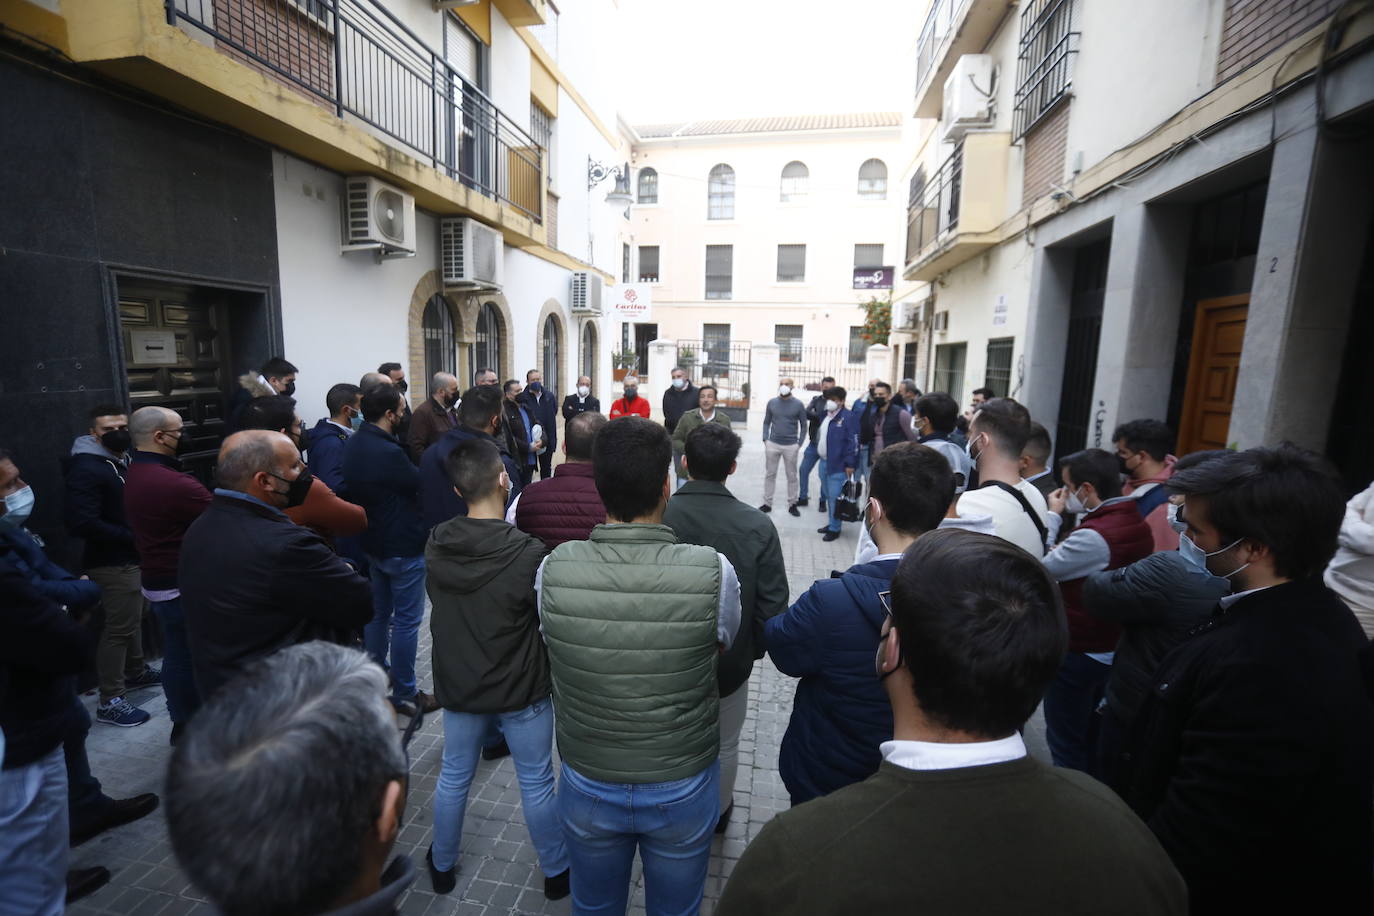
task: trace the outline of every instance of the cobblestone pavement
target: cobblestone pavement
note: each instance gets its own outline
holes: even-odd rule
[[[432,801],[440,767],[443,734],[440,716],[430,716],[411,743],[412,776],[406,820],[394,851],[412,856],[419,876],[400,906],[402,915],[569,913],[569,901],[549,902],[543,896],[542,879],[522,816],[518,787],[510,759],[480,764],[472,790],[464,826],[457,888],[449,895],[433,895],[423,861],[431,839]],[[733,818],[724,836],[715,838],[702,911],[709,914],[740,854],[767,821],[790,804],[777,770],[778,748],[790,714],[794,685],[765,659],[757,665],[749,686],[748,712],[740,744],[740,762]],[[109,885],[70,908],[70,913],[157,916],[212,912],[211,907],[180,871],[169,845],[161,809],[143,820],[106,833],[73,851],[71,867],[106,866],[114,873]],[[125,797],[144,792],[161,792],[168,758],[170,723],[160,689],[135,692],[130,698],[153,714],[150,723],[130,730],[93,725],[87,745],[93,771],[111,797]],[[796,519],[786,513],[785,477],[780,471],[772,518],[779,528],[793,600],[817,578],[850,565],[857,538],[855,525],[846,525],[842,539],[826,544],[815,530],[822,522],[813,485],[810,506]],[[746,445],[739,462],[740,471],[726,483],[739,498],[754,506],[762,501],[763,449],[756,432],[741,429]],[[1039,712],[1025,730],[1033,755],[1048,760]],[[427,625],[421,629],[419,668],[421,685],[430,686],[430,641]],[[636,862],[630,913],[644,913],[643,881]]]

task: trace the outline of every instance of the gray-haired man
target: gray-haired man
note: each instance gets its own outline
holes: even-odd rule
[[[387,697],[387,675],[362,652],[318,641],[288,647],[247,667],[232,690],[212,698],[198,713],[174,751],[168,770],[166,805],[169,836],[177,859],[193,883],[223,914],[389,914],[415,877],[409,857],[400,856],[385,866],[404,816],[408,765]]]

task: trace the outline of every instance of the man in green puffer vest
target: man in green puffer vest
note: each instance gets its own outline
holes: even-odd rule
[[[562,761],[558,803],[571,861],[573,911],[625,912],[635,848],[643,861],[648,913],[695,912],[701,905],[714,827],[719,815],[718,658],[734,641],[740,618],[739,584],[729,560],[710,547],[684,544],[661,521],[670,491],[671,443],[662,425],[630,416],[604,426],[592,449],[595,484],[607,511],[607,523],[594,528],[589,540],[563,543],[541,565],[536,584],[553,688],[557,742]]]

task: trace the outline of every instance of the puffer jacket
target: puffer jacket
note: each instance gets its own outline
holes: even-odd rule
[[[884,613],[877,594],[888,588],[899,561],[889,559],[853,566],[838,577],[816,581],[787,611],[766,621],[765,645],[775,665],[785,674],[801,678],[796,690],[791,718],[782,740],[778,769],[795,805],[863,780],[875,773],[881,761],[879,745],[893,737],[893,720],[888,697],[873,668]]]
[[[66,487],[64,509],[66,527],[69,533],[84,540],[82,569],[137,564],[139,560],[133,531],[127,520],[124,501],[124,492],[127,463],[104,447],[93,435],[82,435],[74,441],[70,454],[62,461]]]
[[[570,462],[555,467],[552,478],[538,481],[523,489],[515,509],[515,525],[521,531],[539,538],[549,550],[569,540],[586,540],[595,527],[606,522],[606,511],[594,481],[592,465],[588,462]]]
[[[239,430],[238,416],[245,405],[255,398],[275,396],[278,392],[265,382],[257,371],[242,374],[238,379],[238,388],[234,390],[229,401],[225,426],[225,436]]]
[[[1347,504],[1344,518],[1339,535],[1339,546],[1324,575],[1325,583],[1351,608],[1367,637],[1374,638],[1374,483],[1369,488],[1351,498]]]

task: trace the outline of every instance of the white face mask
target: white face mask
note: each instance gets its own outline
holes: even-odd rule
[[[6,514],[0,517],[0,522],[11,524],[16,527],[20,527],[27,521],[31,514],[35,503],[35,494],[29,485],[24,487],[9,494],[4,499]]]
[[[1069,494],[1066,500],[1065,507],[1066,511],[1075,514],[1081,514],[1087,511],[1087,507],[1080,497],[1077,489]]]
[[[676,378],[672,380],[671,384],[674,389],[681,390],[686,386],[686,380],[682,378]]]
[[[590,392],[590,388],[585,385],[579,385],[577,388],[577,393],[580,397],[585,398],[589,396]]]
[[[825,409],[828,413],[834,413],[839,409],[840,405],[838,402],[831,400],[826,400]]]
[[[785,397],[790,395],[792,390],[789,386],[785,385],[781,385],[778,390],[779,396]]]

